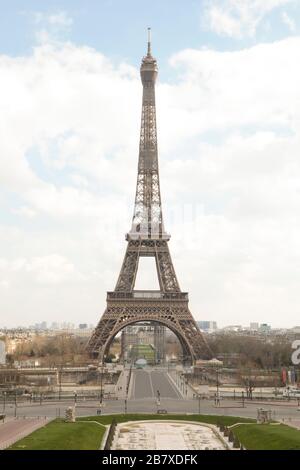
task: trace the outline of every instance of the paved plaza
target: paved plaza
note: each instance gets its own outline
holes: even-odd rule
[[[117,425],[116,433],[112,448],[116,450],[209,450],[226,450],[227,446],[222,438],[219,434],[217,428],[213,426],[182,422],[166,422],[149,421],[145,422],[137,422],[125,423]]]

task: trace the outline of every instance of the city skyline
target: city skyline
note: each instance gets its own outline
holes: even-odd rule
[[[181,288],[190,292],[190,306],[196,320],[213,319],[220,324],[271,323],[274,327],[299,325],[300,222],[297,218],[300,203],[299,122],[300,91],[299,34],[300,5],[288,0],[273,0],[267,3],[244,1],[244,7],[237,1],[188,2],[183,16],[181,2],[165,1],[163,8],[155,1],[149,18],[135,0],[131,2],[135,12],[131,17],[120,1],[84,2],[62,0],[57,7],[31,0],[25,6],[19,0],[4,6],[0,26],[0,101],[3,109],[0,121],[3,137],[0,143],[0,323],[7,325],[56,321],[96,323],[105,305],[106,292],[114,285],[125,247],[123,236],[130,227],[134,198],[138,151],[141,92],[139,73],[140,58],[145,49],[147,26],[151,25],[153,32],[153,50],[160,68],[157,90],[157,107],[162,196],[166,230],[172,234],[171,249]],[[150,280],[151,268],[146,265],[140,285]],[[95,26],[96,17],[101,20],[102,29]],[[116,21],[108,21],[117,10]]]
[[[299,324],[296,324],[291,327],[284,326],[280,327],[274,327],[274,325],[263,322],[253,322],[250,320],[247,324],[243,323],[235,324],[225,322],[221,324],[217,323],[214,319],[203,318],[202,320],[196,320],[201,330],[219,331],[238,327],[244,330],[257,330],[267,328],[274,331],[281,330],[292,330],[294,329],[299,330],[300,328]],[[0,325],[0,331],[24,329],[33,330],[71,330],[82,329],[93,330],[97,324],[90,323],[92,324],[82,323],[48,321],[43,320],[38,323],[32,324],[17,324],[10,326],[3,324]],[[200,325],[206,324],[205,328]],[[138,322],[135,326],[140,326]]]

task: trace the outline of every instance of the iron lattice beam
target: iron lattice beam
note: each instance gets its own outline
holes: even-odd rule
[[[126,237],[128,243],[125,255],[115,290],[107,294],[107,307],[86,347],[92,356],[98,356],[102,362],[113,339],[117,333],[127,326],[139,322],[148,321],[157,322],[169,328],[177,335],[181,344],[184,356],[188,356],[194,361],[203,358],[211,358],[212,354],[205,340],[188,308],[188,294],[181,292],[169,250],[168,243],[170,236],[165,231],[163,221],[159,178],[155,94],[155,83],[158,71],[156,59],[151,55],[151,45],[149,40],[147,55],[143,58],[140,71],[143,88],[143,94],[138,171],[134,211],[131,229]],[[160,289],[157,293],[148,291],[140,293],[134,290],[139,261],[141,256],[150,256],[155,259]]]

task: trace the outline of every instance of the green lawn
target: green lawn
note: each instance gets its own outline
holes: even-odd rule
[[[13,450],[96,450],[100,448],[102,439],[106,428],[95,423],[82,423],[84,422],[67,423],[61,420],[56,420],[51,422],[47,425],[37,430],[28,436],[22,439],[9,448]]]
[[[122,423],[127,421],[144,420],[185,420],[194,421],[212,424],[217,424],[219,423],[228,426],[238,423],[255,423],[256,421],[252,419],[229,416],[203,415],[179,415],[171,414],[167,415],[149,414],[120,414],[118,415],[94,416],[83,418],[78,418],[78,421],[87,420],[96,421],[105,425],[111,423],[113,418],[118,422]]]
[[[244,418],[228,416],[204,415],[165,415],[133,414],[121,414],[119,415],[97,416],[78,418],[76,423],[67,423],[62,420],[55,420],[13,445],[10,449],[17,450],[91,450],[100,448],[103,437],[105,431],[105,427],[98,424],[109,425],[115,417],[117,422],[122,422],[140,420],[166,420],[170,419],[179,420],[187,420],[213,424],[222,424],[230,426],[236,423],[253,423],[251,424],[242,424],[232,428],[234,433],[245,447],[250,450],[287,450],[294,449],[300,450],[300,432],[294,429],[284,425],[257,425],[254,420]]]
[[[152,345],[148,344],[150,345],[136,344],[138,345],[133,345],[131,350],[130,353],[130,357],[134,359],[134,361],[139,360],[137,359],[143,358],[149,363],[153,363],[155,359],[155,351]]]
[[[260,425],[257,424],[253,425],[242,425],[232,428],[233,431],[243,445],[249,450],[300,450],[300,431],[285,425]]]
[[[111,424],[114,417],[117,422],[122,422],[138,420],[151,420],[156,419],[163,420],[168,419],[197,421],[214,424],[221,423],[225,425],[231,425],[240,422],[253,422],[253,420],[244,418],[224,416],[196,415],[160,415],[138,414],[121,414],[119,415],[99,416],[78,418],[76,423],[66,423],[62,420],[56,420],[41,428],[14,444],[10,449],[19,450],[91,450],[100,448],[102,439],[106,428],[92,422],[95,421],[104,425]],[[90,424],[83,421],[91,421]]]

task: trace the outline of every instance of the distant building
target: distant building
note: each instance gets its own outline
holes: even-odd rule
[[[83,330],[81,329],[87,329],[88,327],[89,326],[85,323],[81,324],[79,324],[79,329]]]
[[[224,366],[227,367],[236,367],[240,366],[241,360],[241,356],[243,356],[239,353],[225,353],[221,354],[218,354],[218,359],[222,361]]]
[[[300,326],[296,326],[292,328],[291,327],[290,332],[297,334],[300,334]]]
[[[257,322],[251,322],[250,325],[250,330],[253,331],[258,331],[259,329],[259,323]]]
[[[0,365],[5,365],[6,361],[6,349],[5,342],[1,340],[0,341]]]
[[[243,329],[241,325],[228,325],[223,328],[223,331],[236,332],[242,331],[242,329]]]
[[[208,333],[213,332],[217,330],[217,323],[214,321],[199,321],[197,322],[200,329],[201,330]]]
[[[259,331],[262,333],[269,333],[271,330],[271,326],[265,323],[261,324],[260,323]]]
[[[29,329],[37,330],[41,331],[39,330],[47,330],[47,322],[45,321],[40,322],[42,323],[36,323],[33,325],[31,325],[30,324]]]
[[[14,362],[14,366],[20,368],[27,368],[25,367],[31,368],[38,367],[41,365],[40,360],[35,360],[37,359],[31,360],[33,359],[27,359],[29,360],[15,361]]]
[[[73,323],[68,322],[64,322],[60,324],[60,329],[65,330],[71,330],[75,329],[75,324]]]
[[[140,349],[135,347],[138,345],[151,345],[154,355],[153,361],[156,363],[162,363],[165,359],[165,346],[166,328],[162,325],[148,322],[138,324],[126,326],[122,331],[121,338],[121,355],[125,361],[130,359],[131,355],[131,350],[136,351]]]
[[[93,332],[93,329],[87,328],[81,328],[83,329],[77,328],[72,328],[70,329],[61,329],[56,332],[59,334],[63,334],[87,338],[91,336]]]

